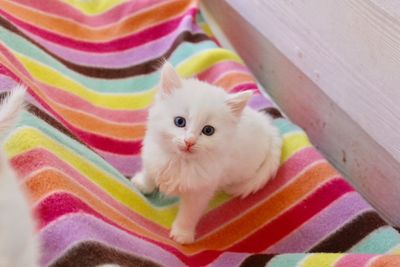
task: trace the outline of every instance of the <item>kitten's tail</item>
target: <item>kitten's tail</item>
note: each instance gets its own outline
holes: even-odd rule
[[[7,97],[1,104],[0,109],[0,136],[4,135],[6,131],[12,127],[17,121],[21,113],[25,106],[24,103],[24,99],[26,91],[25,87],[21,85],[17,85],[11,92]]]

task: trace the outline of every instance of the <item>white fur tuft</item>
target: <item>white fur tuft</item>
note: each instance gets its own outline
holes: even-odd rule
[[[4,134],[4,132],[11,128],[17,121],[21,112],[24,108],[24,99],[26,91],[25,87],[21,85],[17,85],[6,98],[1,104],[0,111],[0,135]]]
[[[34,222],[23,190],[20,186],[16,175],[13,169],[12,169],[2,148],[0,150],[0,266],[15,267],[36,267],[38,262],[38,257],[39,245],[34,234]],[[21,86],[17,86],[3,102],[0,107],[0,133],[1,135],[13,127],[17,120],[21,111],[24,107],[24,102],[25,88]]]

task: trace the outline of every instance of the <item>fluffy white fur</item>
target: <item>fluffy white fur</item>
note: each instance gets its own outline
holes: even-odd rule
[[[181,79],[169,63],[164,63],[161,73],[160,91],[154,104],[149,112],[147,130],[142,149],[143,170],[137,174],[132,180],[135,186],[145,193],[151,193],[157,186],[164,194],[179,196],[180,200],[179,212],[173,224],[170,235],[175,240],[181,244],[194,242],[196,225],[216,191],[222,190],[235,196],[245,197],[263,187],[275,174],[279,166],[281,151],[281,139],[277,130],[272,124],[270,118],[247,107],[247,102],[251,96],[252,92],[244,92],[233,94],[227,94],[224,90],[195,79]],[[209,137],[201,132],[204,125],[212,125],[215,129],[215,133]],[[186,119],[186,126],[181,128],[174,125],[174,119],[177,115]],[[188,148],[187,142],[193,144]]]
[[[29,208],[26,201],[25,196],[19,185],[15,172],[11,167],[3,150],[4,149],[0,149],[0,267],[32,267],[37,266],[38,251],[38,243],[35,238],[34,233],[34,225]],[[4,137],[7,131],[14,125],[18,118],[20,113],[24,106],[23,102],[25,93],[25,89],[19,86],[15,88],[5,101],[2,104],[0,108],[0,137]]]

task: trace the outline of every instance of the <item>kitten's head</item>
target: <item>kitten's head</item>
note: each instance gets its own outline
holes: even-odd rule
[[[156,101],[150,112],[148,127],[149,131],[168,152],[174,153],[183,157],[197,157],[208,156],[212,158],[229,147],[235,145],[230,143],[230,138],[234,132],[243,110],[252,94],[251,92],[245,92],[233,94],[228,94],[223,90],[219,88],[195,79],[181,79],[170,64],[167,62],[162,66],[160,86]]]

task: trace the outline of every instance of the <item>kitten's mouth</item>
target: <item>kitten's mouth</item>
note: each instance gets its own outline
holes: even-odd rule
[[[186,153],[192,153],[193,151],[193,147],[191,146],[182,146],[184,147],[179,147],[179,150]]]

